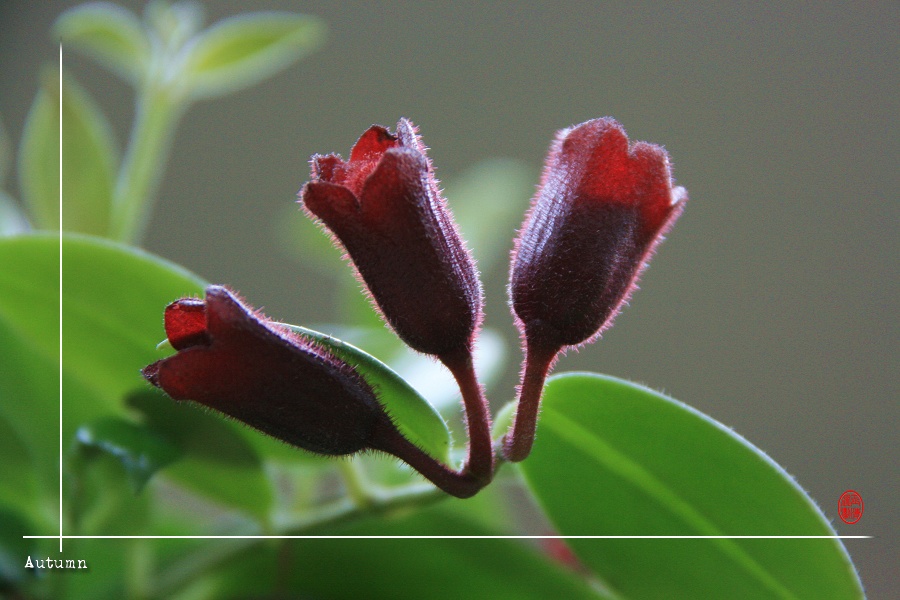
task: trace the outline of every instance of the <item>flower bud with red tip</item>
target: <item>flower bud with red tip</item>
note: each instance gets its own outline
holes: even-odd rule
[[[180,299],[165,309],[165,328],[170,343],[178,352],[143,369],[144,378],[176,400],[190,400],[225,414],[271,436],[303,449],[326,455],[346,455],[371,447],[375,430],[391,423],[370,387],[352,367],[320,348],[262,317],[246,306],[223,286],[209,286],[204,300]]]
[[[440,195],[431,164],[413,125],[404,119],[398,123],[396,135],[381,126],[372,126],[356,142],[347,161],[336,155],[317,155],[312,158],[312,178],[300,192],[301,202],[308,213],[321,221],[337,238],[350,257],[384,317],[402,340],[415,350],[440,357],[458,356],[471,351],[474,334],[481,320],[482,302],[481,288],[473,260],[462,242],[445,201]]]
[[[667,154],[663,148],[639,141],[630,147],[625,131],[613,118],[593,120],[560,132],[548,156],[541,185],[517,242],[512,264],[510,289],[513,307],[526,337],[544,345],[562,347],[577,345],[590,340],[606,328],[632,291],[635,281],[662,235],[680,214],[686,199],[685,188],[673,187]]]
[[[683,187],[673,187],[667,153],[662,147],[642,142],[630,144],[623,128],[611,117],[589,121],[559,133],[548,155],[540,187],[517,240],[513,256],[509,289],[513,308],[526,348],[526,362],[516,420],[506,442],[505,453],[509,460],[522,460],[530,451],[543,381],[560,350],[590,341],[607,328],[633,290],[638,277],[662,236],[682,212],[687,195]]]
[[[170,343],[179,352],[142,369],[142,375],[177,401],[190,400],[240,421],[266,434],[303,449],[323,455],[347,455],[363,450],[375,450],[391,454],[403,460],[447,493],[464,499],[473,495],[489,482],[467,472],[456,472],[427,454],[403,435],[377,399],[373,390],[354,368],[313,343],[299,337],[285,327],[271,322],[245,305],[224,286],[209,286],[204,300],[186,298],[172,303],[165,309],[165,328]]]

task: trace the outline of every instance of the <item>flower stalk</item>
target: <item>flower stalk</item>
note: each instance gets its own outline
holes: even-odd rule
[[[142,238],[165,167],[166,158],[169,154],[178,124],[187,107],[184,102],[179,102],[166,87],[148,82],[139,89],[136,104],[136,115],[126,151],[113,192],[110,233],[112,239],[125,243],[137,243]]]

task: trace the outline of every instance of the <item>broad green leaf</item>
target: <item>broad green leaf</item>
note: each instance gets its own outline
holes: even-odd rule
[[[150,43],[138,18],[131,12],[115,4],[107,2],[93,2],[68,9],[59,16],[54,26],[54,32],[59,38],[65,50],[71,48],[90,56],[132,84],[138,84],[150,64]]]
[[[318,47],[324,41],[325,27],[319,19],[309,16],[283,12],[245,14],[227,18],[199,34],[186,48],[187,55],[184,66],[184,73],[193,96],[197,98],[213,97],[251,86],[271,76]]]
[[[62,249],[63,370],[95,391],[99,400],[119,409],[127,393],[147,386],[140,374],[141,368],[160,358],[155,347],[162,333],[163,308],[176,298],[202,294],[203,282],[183,269],[140,250],[91,237],[64,234]],[[58,357],[59,273],[59,237],[47,235],[0,238],[0,263],[5,267],[0,273],[0,318],[5,317],[23,338],[48,357]]]
[[[527,483],[548,515],[563,535],[732,535],[836,535],[823,514],[789,475],[757,448],[721,424],[683,404],[641,386],[613,378],[587,374],[567,374],[551,378],[545,390],[542,413],[533,454],[520,465]],[[836,539],[572,539],[571,546],[582,561],[624,598],[863,598],[861,585],[843,545]]]
[[[521,224],[537,181],[537,174],[519,162],[507,159],[493,159],[479,163],[456,178],[449,181],[446,186],[445,196],[449,201],[461,231],[482,272],[488,272],[500,261],[508,260],[516,230]]]
[[[170,441],[147,428],[119,418],[106,417],[81,426],[76,433],[76,439],[83,448],[97,450],[115,458],[121,463],[136,492],[140,491],[152,475],[178,458],[182,451]]]
[[[435,409],[404,380],[385,364],[358,348],[335,338],[309,329],[291,325],[293,331],[324,346],[340,358],[357,368],[366,380],[375,390],[380,401],[405,436],[433,457],[446,462],[448,458],[450,444],[449,435],[446,425]]]
[[[32,518],[40,514],[39,507],[41,503],[41,487],[28,443],[22,439],[21,434],[14,428],[5,414],[0,413],[0,507],[4,506],[11,507]],[[7,400],[14,402],[20,399],[12,397]],[[6,400],[7,395],[1,396]]]
[[[35,524],[42,525],[55,522],[58,514],[58,499],[59,455],[58,438],[59,386],[57,360],[37,350],[17,333],[5,314],[0,314],[0,388],[0,416],[10,431],[0,456],[5,468],[19,472],[0,479],[3,497],[12,498],[20,510],[27,510]],[[33,474],[36,489],[27,484],[28,473]],[[0,303],[6,297],[5,292],[0,292]],[[0,270],[0,276],[5,274],[6,270]],[[50,323],[56,320],[50,315]],[[19,485],[25,485],[23,489],[17,489]]]
[[[65,75],[62,82],[63,230],[104,236],[108,232],[115,172],[118,159],[111,128],[100,110],[85,90],[79,86],[71,76]],[[42,84],[26,121],[19,157],[19,181],[25,203],[30,209],[35,227],[45,229],[58,229],[60,214],[59,164],[60,150],[60,83],[57,69],[47,68],[42,73]]]

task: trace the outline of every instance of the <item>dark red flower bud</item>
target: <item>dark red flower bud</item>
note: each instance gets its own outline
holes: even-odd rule
[[[442,357],[455,356],[471,350],[474,334],[480,322],[482,306],[481,288],[473,260],[462,242],[445,201],[440,195],[430,162],[412,124],[404,119],[398,123],[396,136],[382,126],[373,126],[360,137],[346,162],[338,155],[317,155],[312,158],[312,180],[302,188],[300,195],[304,208],[331,230],[346,250],[384,317],[402,340],[417,351]]]
[[[246,306],[223,286],[209,286],[204,300],[180,299],[165,309],[165,327],[169,342],[179,353],[145,367],[142,372],[146,379],[176,400],[191,400],[225,414],[269,435],[309,451],[327,455],[345,455],[371,447],[377,429],[394,429],[371,388],[353,368],[321,348],[264,318]]]
[[[509,461],[523,460],[531,450],[544,380],[560,350],[590,341],[609,325],[634,288],[636,280],[663,234],[680,215],[688,195],[683,187],[673,187],[668,157],[663,148],[640,141],[630,146],[624,129],[612,118],[595,119],[559,133],[549,152],[540,187],[518,238],[513,256],[509,289],[517,324],[525,341],[526,359],[515,422],[505,441],[503,453]]]
[[[549,153],[540,186],[517,242],[512,264],[510,290],[513,307],[526,338],[547,347],[561,348],[580,344],[597,335],[607,326],[631,293],[637,278],[661,236],[680,214],[687,196],[683,187],[673,187],[667,154],[662,147],[638,141],[630,147],[625,131],[614,119],[605,118],[593,120],[560,132]]]

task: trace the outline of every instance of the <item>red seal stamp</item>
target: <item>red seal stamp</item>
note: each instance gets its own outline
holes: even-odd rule
[[[848,524],[856,524],[860,519],[864,510],[864,504],[860,494],[853,490],[846,490],[840,497],[838,504],[838,512],[842,521]]]

